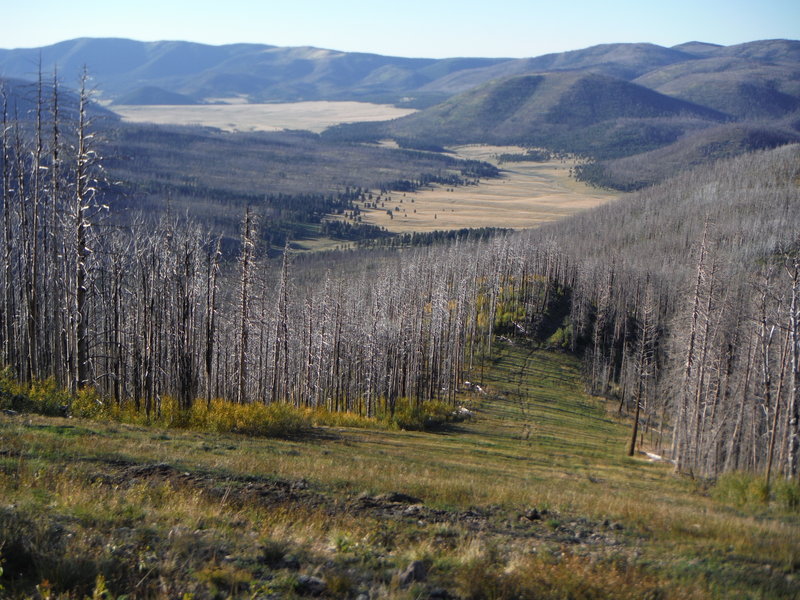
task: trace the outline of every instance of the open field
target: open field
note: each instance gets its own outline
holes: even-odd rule
[[[229,131],[275,131],[284,129],[307,130],[319,133],[330,126],[343,123],[387,120],[402,117],[416,110],[397,108],[393,106],[351,101],[313,101],[307,102],[264,104],[253,104],[233,103],[202,105],[113,105],[108,107],[129,122],[213,127]]]
[[[587,599],[636,598],[794,598],[800,589],[796,578],[800,563],[798,516],[766,501],[749,507],[719,502],[702,483],[675,477],[669,465],[624,456],[629,427],[601,402],[583,394],[576,359],[516,345],[502,345],[484,370],[484,393],[465,394],[460,399],[474,410],[474,418],[437,433],[319,427],[299,438],[281,440],[204,433],[74,419],[0,415],[3,452],[0,456],[0,535],[4,572],[0,581],[9,597],[20,597],[39,588],[98,596],[99,586],[134,597],[288,598],[318,595],[331,598],[488,598]],[[415,563],[419,572],[405,576]]]
[[[502,175],[499,179],[485,179],[474,185],[451,187],[437,185],[412,193],[393,192],[380,199],[378,209],[361,207],[363,222],[381,226],[397,233],[483,227],[525,228],[562,218],[619,197],[619,193],[594,188],[570,178],[569,170],[576,162],[567,160],[552,160],[544,163],[524,162],[505,163],[501,165]],[[523,148],[487,146],[461,146],[453,149],[459,157],[486,161],[497,164],[497,156],[503,153],[523,153]],[[386,212],[391,209],[392,217]]]

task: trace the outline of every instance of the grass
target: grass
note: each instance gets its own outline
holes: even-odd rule
[[[154,123],[164,125],[185,125],[213,127],[228,131],[275,131],[284,129],[307,130],[318,133],[331,126],[342,123],[389,120],[411,114],[416,110],[398,108],[393,106],[351,101],[311,101],[309,102],[254,104],[226,103],[203,105],[138,105],[134,106],[114,105],[109,107],[126,121],[140,123]]]
[[[524,228],[540,225],[591,208],[615,198],[618,194],[590,187],[571,178],[569,172],[575,161],[552,160],[544,163],[505,163],[499,166],[503,169],[502,178],[483,180],[477,185],[452,187],[436,185],[413,193],[392,192],[382,198],[377,208],[361,207],[363,222],[380,226],[397,233],[483,227],[490,222],[493,227]],[[524,149],[492,146],[464,146],[454,149],[459,157],[496,163],[503,152],[520,152]],[[394,212],[390,218],[387,210]]]
[[[419,598],[442,593],[463,598],[794,598],[798,592],[800,515],[778,496],[737,492],[751,484],[722,481],[717,488],[674,476],[669,465],[625,456],[629,427],[601,402],[582,393],[578,363],[568,355],[503,344],[484,369],[483,394],[466,394],[460,399],[475,412],[473,419],[433,432],[318,425],[301,438],[277,439],[34,415],[0,416],[0,541],[4,572],[0,581],[9,597],[33,597],[37,586],[57,597],[89,598],[105,587],[106,597],[209,598],[302,597],[316,593],[308,577],[323,579],[326,597]],[[401,574],[416,560],[428,568],[422,581],[404,581]]]

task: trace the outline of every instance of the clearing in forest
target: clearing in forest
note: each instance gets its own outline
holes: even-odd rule
[[[0,415],[3,452],[0,456],[0,520],[5,590],[30,593],[46,579],[55,590],[72,590],[74,596],[97,595],[98,587],[150,597],[279,597],[462,598],[793,598],[800,589],[792,574],[800,562],[800,526],[794,517],[769,504],[751,507],[722,504],[697,482],[674,476],[669,464],[625,456],[629,427],[605,403],[582,392],[579,361],[564,354],[541,351],[516,343],[498,345],[494,357],[472,375],[477,387],[460,397],[474,416],[436,433],[320,426],[300,438],[270,439],[72,419]],[[657,432],[644,432],[645,444]]]
[[[245,132],[252,131],[306,130],[318,133],[331,126],[343,123],[390,120],[414,113],[415,109],[403,109],[388,105],[349,101],[315,101],[287,103],[253,104],[226,101],[218,104],[196,105],[113,105],[108,107],[128,122],[212,127],[224,130]]]
[[[573,159],[554,159],[546,162],[506,162],[499,165],[502,172],[499,178],[480,180],[478,184],[454,187],[433,184],[416,192],[390,192],[377,200],[377,209],[360,205],[362,222],[384,227],[390,231],[400,233],[487,227],[526,228],[566,217],[580,211],[594,207],[619,197],[619,193],[598,189],[579,182],[570,177],[570,170],[577,162]],[[498,164],[498,157],[503,153],[524,154],[524,148],[471,145],[452,148],[457,156]]]

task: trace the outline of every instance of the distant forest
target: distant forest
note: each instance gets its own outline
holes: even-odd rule
[[[282,249],[287,240],[297,241],[323,234],[350,241],[386,236],[387,232],[361,223],[355,201],[364,201],[370,190],[411,191],[433,183],[457,186],[480,177],[495,177],[499,169],[487,163],[458,159],[449,155],[403,149],[329,142],[310,132],[240,133],[234,134],[201,128],[118,125],[110,129],[103,127],[104,139],[98,150],[103,156],[108,181],[120,182],[110,188],[108,198],[123,223],[137,213],[155,215],[188,215],[224,237],[223,249],[226,255],[236,248],[240,221],[246,207],[250,205],[260,218],[259,237],[277,251]],[[348,215],[348,222],[325,222],[324,218],[331,215]]]

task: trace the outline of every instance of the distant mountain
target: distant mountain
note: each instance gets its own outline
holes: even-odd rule
[[[199,102],[234,96],[242,97],[252,102],[349,99],[399,102],[408,93],[452,72],[497,64],[508,59],[464,58],[439,60],[389,57],[372,54],[342,52],[309,47],[287,48],[254,44],[237,44],[218,46],[173,41],[143,42],[121,39],[82,38],[63,42],[44,48],[0,50],[0,75],[33,80],[40,57],[43,71],[50,74],[56,66],[65,81],[76,80],[84,65],[88,68],[102,97],[113,101],[135,99],[138,90],[153,87]]]
[[[744,118],[777,118],[800,109],[800,61],[769,63],[760,60],[731,56],[711,56],[703,59],[671,65],[651,71],[637,78],[634,82],[665,94],[707,106],[734,116]]]
[[[680,51],[651,44],[604,44],[580,50],[544,55],[539,57],[505,61],[494,65],[458,71],[425,85],[421,90],[450,93],[459,93],[498,78],[527,73],[553,71],[586,70],[628,80],[663,66],[693,60],[694,56]]]
[[[423,110],[392,122],[336,126],[324,134],[328,140],[371,141],[390,136],[406,146],[429,150],[455,143],[519,144],[577,153],[605,162],[662,150],[648,156],[667,165],[700,161],[753,148],[770,147],[795,140],[800,132],[800,40],[762,40],[727,47],[695,41],[668,48],[652,44],[605,44],[577,50],[522,59],[485,58],[415,59],[303,47],[287,48],[254,44],[215,46],[173,41],[150,42],[83,38],[36,49],[0,50],[0,76],[33,80],[37,63],[47,75],[56,68],[67,84],[87,65],[102,99],[115,104],[173,104],[216,103],[232,97],[245,102],[287,102],[305,100],[355,100],[402,104]],[[626,187],[641,185],[644,179],[629,176],[628,163],[606,163],[584,172],[596,174],[601,183]],[[656,179],[669,168],[648,171]]]
[[[769,148],[796,141],[800,132],[800,42],[788,40],[766,40],[726,47],[692,41],[670,49],[644,44],[613,44],[453,73],[424,87],[428,90],[463,91],[434,106],[395,121],[379,124],[342,125],[325,132],[330,137],[355,140],[393,137],[412,147],[483,142],[545,147],[551,150],[577,153],[606,162],[584,169],[583,175],[599,184],[632,189],[674,173],[677,164],[695,164],[756,149]],[[502,77],[477,85],[488,74],[501,74],[536,68],[543,70]],[[655,165],[634,172],[635,157],[645,154]]]
[[[791,110],[792,100],[779,95],[800,96],[800,78],[796,77],[800,58],[800,42],[789,40],[765,40],[727,47],[693,41],[670,48],[644,43],[605,44],[577,50],[522,59],[486,58],[431,59],[392,57],[362,53],[350,53],[311,47],[280,47],[257,44],[235,44],[216,46],[177,41],[142,42],[115,38],[79,38],[40,48],[0,50],[0,76],[34,80],[38,63],[48,76],[56,67],[67,85],[75,81],[86,65],[102,98],[118,103],[154,103],[154,99],[177,104],[214,101],[230,96],[253,102],[316,100],[361,100],[427,106],[501,78],[518,75],[562,71],[586,71],[637,83],[663,93],[738,115],[754,112],[710,96],[729,95],[740,77],[746,79],[752,71],[763,71],[755,90],[734,91],[734,95],[746,99],[763,95],[772,106],[765,114]],[[695,82],[712,73],[718,75],[732,71],[720,89],[701,96],[694,92]]]
[[[35,112],[39,103],[39,85],[30,81],[0,76],[0,111],[5,106],[8,118],[13,121],[17,118],[23,121],[31,121],[35,116]],[[58,96],[58,109],[62,117],[66,119],[76,119],[78,111],[78,94],[70,89],[60,88]],[[115,113],[94,102],[90,102],[88,106],[88,114],[95,119],[99,118],[106,122],[119,122],[119,116]],[[41,88],[41,103],[46,113],[51,110],[53,103],[52,84],[48,81],[43,81]]]
[[[605,75],[583,71],[558,71],[543,74],[512,77],[489,83],[454,97],[436,106],[384,124],[367,125],[341,126],[329,134],[366,131],[375,136],[447,144],[483,142],[502,144],[538,145],[561,150],[605,156],[622,156],[651,149],[673,142],[686,132],[730,119],[727,115],[706,107],[664,95],[644,87]]]

